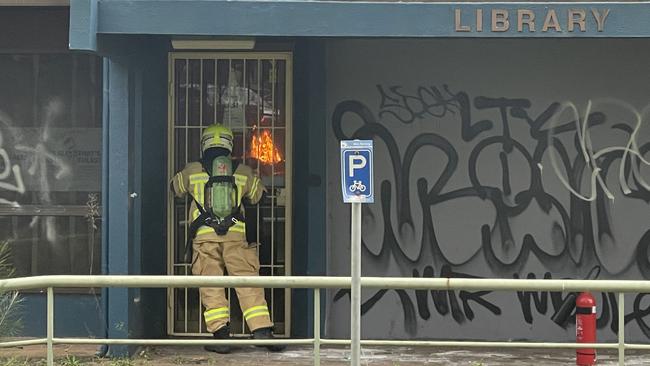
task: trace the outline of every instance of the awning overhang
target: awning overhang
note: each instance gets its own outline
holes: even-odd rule
[[[488,2],[383,2],[333,1],[159,0],[71,0],[70,49],[96,50],[97,34],[142,35],[208,36],[343,37],[494,37],[516,38],[523,37],[548,38],[603,37],[650,37],[650,2],[559,2],[555,3],[513,2],[492,3]]]

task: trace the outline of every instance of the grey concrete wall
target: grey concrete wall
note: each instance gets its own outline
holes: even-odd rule
[[[349,275],[349,208],[341,202],[338,140],[346,138],[373,138],[375,145],[375,204],[363,206],[363,274],[369,276],[528,278],[650,279],[648,248],[650,244],[650,168],[638,159],[638,154],[650,159],[650,130],[646,106],[650,103],[649,42],[645,40],[463,40],[360,40],[330,41],[327,48],[328,160],[328,275]],[[362,338],[471,338],[569,340],[575,338],[574,319],[558,324],[553,318],[564,302],[575,301],[569,294],[527,293],[392,291],[367,290],[363,295]],[[626,297],[627,337],[642,341],[650,339],[650,297],[634,294]],[[330,291],[327,301],[327,336],[346,337],[349,333],[349,298],[345,291]],[[614,295],[597,293],[599,339],[615,339],[617,301]]]

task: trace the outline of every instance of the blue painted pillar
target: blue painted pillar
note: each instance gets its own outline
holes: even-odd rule
[[[105,114],[106,121],[104,125],[107,143],[104,147],[104,152],[107,156],[106,186],[103,195],[106,208],[105,225],[106,234],[104,245],[106,249],[106,274],[117,275],[124,275],[129,274],[129,234],[131,230],[130,201],[130,176],[129,161],[131,148],[129,142],[129,121],[130,117],[129,108],[130,104],[129,91],[129,71],[127,65],[115,58],[109,58],[105,65],[108,69],[105,73],[104,87],[108,92],[108,110]],[[129,332],[129,307],[130,301],[129,290],[122,288],[111,288],[106,291],[107,299],[106,329],[108,337],[112,339],[128,338]],[[109,347],[109,354],[113,356],[122,356],[128,352],[127,347]]]
[[[165,235],[166,157],[167,52],[168,41],[164,39],[147,40],[143,42],[122,38],[102,42],[104,53],[109,55],[104,63],[104,175],[103,198],[104,205],[103,273],[114,275],[155,275],[166,274]],[[128,338],[161,337],[165,336],[166,302],[166,289],[134,289],[112,288],[104,291],[106,335],[110,339]],[[136,347],[114,346],[108,349],[109,356],[122,356],[134,351]]]

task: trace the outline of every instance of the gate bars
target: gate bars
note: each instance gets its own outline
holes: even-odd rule
[[[275,344],[298,345],[313,345],[314,366],[320,365],[320,345],[350,345],[350,339],[321,339],[320,334],[320,288],[351,288],[351,277],[281,276],[274,277],[194,276],[68,276],[54,275],[17,278],[0,280],[0,291],[39,289],[47,288],[47,338],[1,342],[0,347],[12,347],[43,344],[47,344],[47,366],[53,366],[54,361],[53,344],[141,345],[199,345],[218,344],[241,345],[270,345]],[[54,289],[59,287],[102,288],[106,287],[129,288],[233,287],[292,288],[309,288],[314,290],[314,337],[305,339],[243,340],[185,339],[116,339],[54,338]],[[595,292],[618,292],[618,343],[578,343],[475,341],[425,341],[403,340],[361,340],[361,346],[402,346],[455,347],[568,349],[583,348],[618,349],[619,366],[624,366],[624,353],[626,349],[650,350],[650,344],[625,344],[624,293],[650,293],[650,281],[530,279],[490,279],[361,277],[361,288],[387,289],[440,290],[527,291],[572,292],[590,291]]]

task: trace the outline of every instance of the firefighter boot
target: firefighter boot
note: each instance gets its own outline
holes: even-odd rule
[[[272,328],[261,328],[253,331],[253,339],[260,340],[271,339],[275,339],[272,332]],[[286,345],[269,345],[265,346],[258,346],[261,347],[266,347],[269,351],[274,352],[279,352],[283,351],[286,347]]]
[[[221,354],[229,354],[231,349],[229,345],[219,345],[207,345],[203,348],[207,351],[214,352]],[[224,340],[230,339],[230,328],[228,324],[218,329],[218,330],[212,334],[215,339]]]

